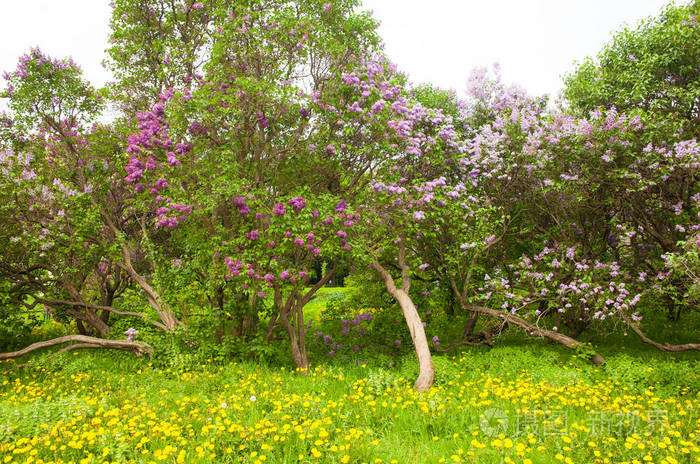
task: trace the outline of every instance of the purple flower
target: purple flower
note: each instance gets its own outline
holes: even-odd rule
[[[348,237],[346,232],[342,230],[338,230],[337,233],[338,236],[342,238]]]
[[[274,280],[275,277],[272,274],[268,273],[264,275],[264,280],[269,281],[269,282]]]
[[[396,346],[397,346],[401,345],[401,341],[399,340],[395,340],[395,342],[394,342]]]
[[[290,276],[290,272],[288,270],[284,270],[279,276],[280,280],[284,281],[285,280]]]
[[[335,209],[335,213],[342,213],[346,210],[347,206],[347,204],[345,200],[341,200],[336,204]]]
[[[258,230],[254,230],[247,234],[246,237],[247,238],[251,240],[257,240],[259,237]]]
[[[432,338],[432,342],[436,345],[434,346],[438,346],[440,345],[439,340],[437,335],[436,335]]]
[[[275,206],[273,210],[273,214],[277,216],[281,216],[285,215],[286,212],[286,208],[283,202],[278,202]]]
[[[332,4],[330,3],[326,3],[323,8],[323,11],[326,12],[330,10],[332,6]]]
[[[293,208],[296,212],[300,212],[307,204],[306,200],[302,197],[294,197],[287,202],[287,204]]]
[[[137,330],[133,328],[129,328],[129,329],[125,331],[125,333],[127,336],[126,340],[129,341],[133,341],[134,336],[139,333],[138,330]]]
[[[240,214],[244,215],[248,214],[251,210],[250,209],[246,203],[244,197],[236,197],[233,201],[234,206],[238,208]]]
[[[422,220],[426,218],[425,213],[421,210],[414,212],[413,217],[416,220]]]
[[[424,270],[429,267],[429,264],[428,263],[424,263],[420,265],[419,264],[419,269],[422,270]]]

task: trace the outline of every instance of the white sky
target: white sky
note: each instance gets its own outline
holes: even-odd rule
[[[635,25],[639,19],[659,12],[667,0],[363,0],[366,9],[374,11],[374,16],[381,21],[380,31],[390,58],[416,82],[429,82],[462,92],[471,69],[500,62],[505,81],[519,84],[532,94],[557,93],[561,86],[561,75],[572,69],[573,62],[595,54],[615,30],[624,24]],[[109,0],[0,0],[0,71],[14,70],[19,55],[38,45],[44,52],[57,57],[72,56],[93,84],[100,85],[110,80],[109,74],[100,65],[108,39]]]

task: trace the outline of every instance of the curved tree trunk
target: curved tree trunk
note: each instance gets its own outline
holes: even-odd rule
[[[402,309],[403,314],[411,335],[419,365],[419,375],[414,385],[417,390],[422,391],[430,389],[433,384],[434,378],[434,366],[427,339],[423,325],[417,310],[408,293],[401,290],[397,290],[392,295],[399,304]]]
[[[459,291],[453,278],[451,278],[451,284],[454,292],[465,310],[476,312],[500,319],[508,323],[522,328],[527,331],[530,335],[551,340],[561,344],[571,349],[574,349],[581,344],[576,340],[564,334],[546,329],[541,328],[516,315],[480,306],[467,303],[464,297]],[[592,363],[599,365],[604,362],[604,358],[600,355],[596,353],[589,358]]]
[[[132,252],[126,243],[121,242],[121,246],[123,262],[114,263],[125,272],[133,282],[143,289],[146,294],[149,305],[154,309],[161,319],[160,323],[153,324],[166,331],[174,331],[177,326],[185,325],[178,320],[169,305],[162,298],[134,268],[132,262]],[[113,233],[116,239],[120,239],[121,233],[110,216],[103,211],[102,216],[108,226]]]
[[[382,266],[377,261],[370,266],[377,271],[383,279],[387,290],[400,306],[410,332],[419,364],[419,375],[414,385],[417,390],[422,391],[430,389],[433,383],[434,377],[434,366],[427,339],[423,325],[417,310],[409,295],[410,285],[410,281],[409,270],[405,263],[405,248],[402,242],[399,249],[399,264],[402,269],[402,286],[400,289],[396,287],[394,280],[390,273]]]
[[[60,300],[50,300],[52,304],[64,305],[69,307],[66,311],[70,316],[76,319],[77,327],[81,334],[85,335],[89,332],[83,325],[84,322],[90,327],[94,329],[100,337],[104,337],[110,330],[110,328],[105,321],[103,321],[95,311],[91,304],[87,304],[84,300],[82,295],[72,283],[66,279],[61,279],[62,285],[74,301],[73,302]]]
[[[75,342],[79,345],[71,345],[62,349],[61,351],[69,351],[74,349],[91,348],[106,348],[117,349],[134,352],[138,356],[145,354],[152,355],[152,349],[149,345],[143,342],[122,340],[110,340],[80,335],[71,335],[35,343],[15,352],[0,353],[0,360],[20,357],[40,349],[71,342]]]
[[[663,351],[671,352],[675,352],[695,350],[700,350],[700,343],[691,343],[679,345],[662,344],[651,339],[645,335],[638,325],[634,323],[624,311],[621,311],[620,314],[627,325],[639,336],[642,341]]]
[[[175,330],[177,326],[185,324],[178,320],[170,307],[142,276],[137,273],[132,264],[131,259],[131,253],[126,245],[122,245],[124,263],[115,263],[129,275],[133,282],[143,289],[146,294],[149,305],[154,309],[161,319],[161,323],[157,324],[162,329],[169,332]]]

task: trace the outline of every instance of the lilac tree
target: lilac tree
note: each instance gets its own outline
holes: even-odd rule
[[[109,331],[109,314],[121,313],[112,307],[112,301],[125,287],[124,274],[113,269],[114,263],[108,259],[111,245],[101,222],[103,211],[116,200],[111,193],[112,171],[104,154],[114,147],[114,133],[93,123],[102,106],[102,101],[91,86],[82,80],[79,68],[70,60],[51,59],[35,49],[21,57],[16,71],[4,75],[7,84],[3,95],[8,99],[10,114],[3,116],[1,165],[3,180],[1,184],[3,229],[0,234],[3,250],[1,267],[3,279],[10,283],[7,293],[14,303],[31,308],[44,306],[54,311],[57,317],[74,318],[81,333],[103,336]],[[141,352],[145,349],[141,343],[113,343],[114,347]],[[83,337],[83,343],[101,344],[91,337]],[[146,317],[142,314],[132,313],[127,315]]]

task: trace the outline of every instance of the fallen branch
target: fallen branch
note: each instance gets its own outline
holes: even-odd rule
[[[691,343],[678,345],[664,344],[655,341],[646,336],[638,325],[634,323],[624,311],[619,311],[625,323],[639,336],[642,341],[663,351],[670,352],[675,352],[695,350],[700,350],[700,344],[696,343]]]
[[[0,353],[0,360],[20,357],[40,349],[72,342],[76,342],[77,344],[62,348],[59,352],[69,351],[84,348],[99,348],[118,349],[132,352],[138,356],[145,354],[152,355],[152,350],[151,346],[143,342],[122,340],[111,340],[81,335],[70,335],[45,341],[38,342],[28,346],[18,351],[5,353]]]
[[[503,321],[525,329],[530,335],[549,339],[559,343],[571,349],[575,349],[582,344],[574,339],[561,333],[541,328],[516,315],[489,308],[467,303],[463,295],[459,291],[454,278],[450,277],[450,281],[452,288],[460,303],[465,310],[473,311],[497,318]],[[589,356],[589,360],[594,364],[599,365],[603,363],[605,359],[600,355],[595,353]]]
[[[524,319],[509,313],[505,313],[501,311],[475,305],[467,304],[465,309],[482,313],[494,317],[499,318],[509,323],[522,328],[527,331],[530,335],[542,338],[546,338],[561,344],[571,349],[574,349],[582,344],[578,341],[564,334],[550,330],[541,328],[531,323]],[[603,363],[604,359],[601,355],[594,353],[588,358],[592,363],[598,365]]]

